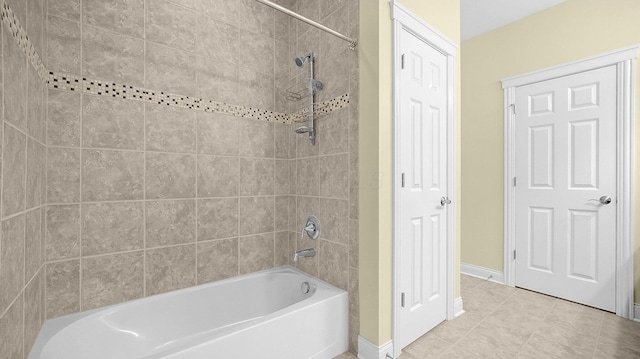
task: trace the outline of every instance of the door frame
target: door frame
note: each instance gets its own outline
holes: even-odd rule
[[[448,89],[447,98],[447,184],[446,182],[448,197],[453,202],[445,208],[448,220],[447,227],[446,283],[447,321],[455,318],[454,307],[454,292],[455,214],[456,198],[454,190],[454,132],[455,84],[454,80],[457,46],[447,38],[435,30],[421,19],[396,1],[392,0],[390,4],[393,24],[393,156],[393,240],[393,295],[392,299],[393,313],[393,319],[392,338],[396,338],[400,332],[399,313],[400,279],[400,257],[399,244],[400,230],[399,221],[401,173],[399,157],[400,151],[400,134],[398,130],[400,122],[400,97],[399,93],[401,64],[400,35],[402,31],[407,31],[442,53],[447,57],[447,71],[446,75]],[[398,345],[393,346],[394,357],[399,357],[401,350]]]
[[[502,87],[504,91],[504,260],[504,269],[505,284],[514,287],[516,282],[516,267],[513,257],[515,247],[515,187],[513,181],[515,174],[515,122],[514,110],[517,87],[613,65],[616,66],[617,85],[616,116],[616,152],[617,156],[616,211],[616,314],[625,318],[632,318],[634,302],[633,264],[634,232],[633,224],[634,202],[634,111],[635,63],[640,45],[635,45],[584,59],[508,78],[502,80]]]

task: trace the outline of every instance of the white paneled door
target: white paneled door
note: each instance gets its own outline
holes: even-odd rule
[[[400,297],[396,304],[401,306],[399,313],[399,331],[395,340],[401,349],[446,319],[447,299],[446,267],[447,239],[447,185],[447,117],[447,57],[404,29],[400,36],[401,62],[399,93],[400,118],[398,131],[400,131],[399,158],[402,177],[399,194],[399,219],[397,224],[400,228],[399,244],[400,258]]]
[[[615,311],[616,245],[616,67],[611,66],[523,86],[516,88],[515,118],[516,168],[515,188],[516,286],[544,293],[610,311]]]

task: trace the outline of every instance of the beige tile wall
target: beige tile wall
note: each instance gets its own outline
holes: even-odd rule
[[[46,156],[46,146],[44,142],[45,126],[45,86],[12,35],[4,24],[0,24],[0,54],[3,60],[0,70],[0,144],[2,149],[0,153],[0,338],[0,358],[22,358],[27,356],[44,320],[44,244],[43,240]],[[46,4],[44,0],[9,0],[8,4],[14,12],[37,50],[42,53],[44,46],[44,18]]]
[[[281,238],[289,223],[276,218],[276,204],[289,206],[288,191],[276,191],[276,154],[275,132],[289,132],[288,126],[189,110],[51,89],[47,107],[47,195],[45,256],[47,261],[47,318],[181,288],[281,264],[288,253],[276,253],[276,237]],[[50,70],[105,80],[275,111],[276,34],[275,12],[252,1],[168,1],[164,0],[104,1],[50,0],[47,16],[48,33],[46,57]],[[289,248],[278,246],[280,252]]]
[[[281,60],[290,63],[294,58],[312,51],[316,54],[315,77],[324,83],[324,89],[316,93],[314,101],[325,101],[346,93],[350,94],[350,105],[327,115],[317,116],[315,120],[317,135],[316,146],[310,145],[307,134],[301,135],[290,132],[290,145],[291,191],[296,207],[289,222],[291,243],[299,248],[315,247],[318,253],[316,258],[304,258],[298,263],[298,267],[349,292],[350,332],[350,351],[357,353],[357,337],[359,330],[358,283],[358,64],[357,51],[350,51],[346,42],[291,18],[288,31],[291,35],[289,57]],[[358,37],[358,1],[347,0],[317,1],[294,1],[287,5],[293,10],[311,19],[352,37]],[[318,242],[306,237],[300,241],[300,231],[309,213],[317,215],[321,222],[322,232]],[[284,84],[290,89],[300,89],[307,76],[306,67],[283,73],[277,84]],[[292,112],[306,107],[307,98],[296,101],[288,101],[288,110]],[[295,123],[294,128],[306,123]]]
[[[306,77],[306,70],[296,69],[292,59],[311,50],[317,53],[316,75],[326,86],[315,98],[321,102],[350,92],[351,106],[317,118],[318,141],[311,147],[306,136],[293,134],[293,126],[67,91],[49,89],[46,116],[47,166],[45,227],[43,255],[47,263],[42,283],[46,286],[46,319],[289,263],[293,250],[315,246],[318,257],[301,259],[298,267],[350,292],[351,351],[356,351],[358,327],[358,224],[357,201],[358,169],[357,52],[349,51],[346,43],[250,0],[139,0],[124,2],[113,0],[48,0],[46,60],[50,70],[280,112],[293,112],[305,107],[306,101],[287,100],[287,89],[295,89]],[[353,0],[315,1],[281,0],[281,4],[354,37],[358,32],[358,2]],[[308,214],[318,215],[324,231],[319,242],[300,238],[300,230]]]
[[[275,258],[288,257],[288,247],[276,247],[276,237],[283,237],[279,232],[288,230],[289,190],[276,189],[276,166],[288,161],[276,159],[276,131],[290,132],[290,126],[124,100],[114,100],[93,95],[65,93],[51,89],[47,121],[55,131],[49,133],[46,227],[47,291],[47,318],[163,292],[279,265]]]

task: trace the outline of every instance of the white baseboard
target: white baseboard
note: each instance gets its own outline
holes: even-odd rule
[[[482,279],[491,281],[500,284],[504,284],[504,272],[499,272],[494,270],[465,263],[461,263],[461,273]]]
[[[455,299],[454,306],[454,317],[458,317],[464,313],[465,312],[463,308],[463,301],[461,297],[459,297]]]
[[[392,340],[386,343],[379,347],[369,341],[361,336],[358,336],[358,359],[386,359],[393,358],[393,345]]]
[[[635,303],[634,306],[634,314],[633,319],[638,322],[640,322],[640,303]]]

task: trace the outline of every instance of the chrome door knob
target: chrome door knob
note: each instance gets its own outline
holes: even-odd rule
[[[442,196],[440,201],[441,205],[441,206],[445,206],[445,204],[450,204],[451,202],[451,200],[447,197]]]
[[[589,199],[589,201],[597,201],[602,204],[606,205],[611,203],[612,202],[612,198],[609,196],[602,196],[598,199]]]

